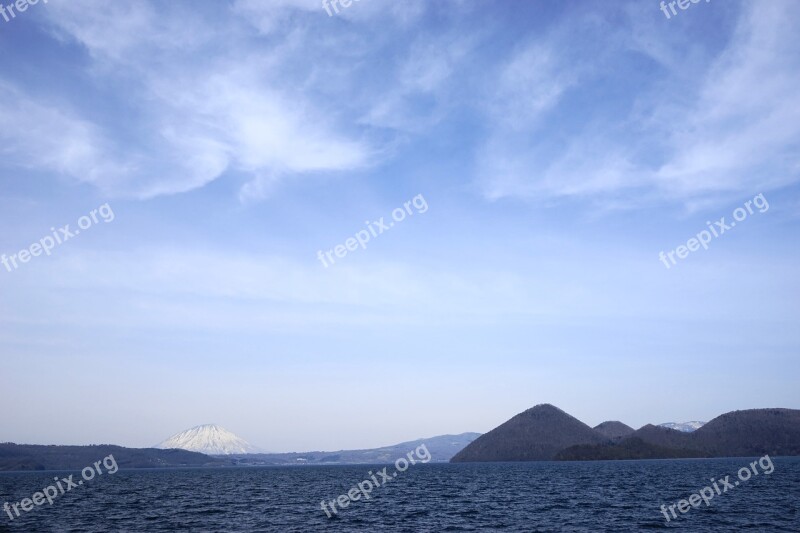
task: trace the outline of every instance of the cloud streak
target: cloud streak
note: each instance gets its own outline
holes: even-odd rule
[[[795,36],[798,11],[796,3],[780,1],[765,5],[745,4],[738,13],[739,20],[727,46],[698,70],[694,63],[680,64],[666,54],[652,54],[656,49],[670,49],[675,37],[657,33],[644,40],[635,18],[649,15],[643,11],[629,10],[632,40],[627,36],[620,39],[620,29],[609,30],[611,38],[597,35],[604,26],[581,32],[581,21],[563,21],[564,30],[532,41],[501,67],[488,140],[478,152],[478,183],[488,199],[515,197],[541,202],[585,198],[604,206],[627,197],[629,206],[650,205],[655,197],[687,205],[717,203],[739,193],[778,188],[798,181],[798,120],[800,76],[798,45]],[[658,60],[662,67],[647,84],[682,88],[675,96],[645,86],[638,96],[632,95],[613,117],[599,100],[580,98],[580,91],[595,91],[607,84],[602,78],[622,68],[621,59],[629,50],[639,50]],[[604,52],[575,54],[562,52],[574,48],[559,36],[583,33],[586,42],[603,41],[612,48]],[[566,113],[568,109],[584,118],[576,125]],[[687,43],[698,36],[684,34]],[[669,29],[680,33],[681,28],[674,26]],[[559,129],[570,133],[559,137]],[[544,127],[551,133],[540,135]]]

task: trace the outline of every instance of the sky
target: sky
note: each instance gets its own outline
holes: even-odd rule
[[[617,419],[630,425],[710,419],[730,410],[769,407],[800,408],[800,276],[800,3],[793,0],[704,1],[666,15],[656,1],[364,0],[326,11],[320,0],[136,1],[49,0],[0,21],[0,251],[9,266],[0,266],[0,441],[36,444],[110,443],[145,448],[196,424],[217,423],[268,452],[376,447],[439,434],[487,431],[537,403],[552,403],[590,425]]]

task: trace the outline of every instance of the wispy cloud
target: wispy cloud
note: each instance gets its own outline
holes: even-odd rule
[[[0,132],[0,141],[6,165],[57,173],[80,182],[96,183],[108,179],[122,183],[135,166],[135,161],[115,158],[113,144],[105,140],[102,129],[72,112],[35,100],[13,86],[0,81],[0,91],[8,97],[0,100],[0,123],[4,124]]]
[[[657,179],[662,188],[677,196],[705,195],[717,192],[770,189],[794,182],[800,177],[797,172],[800,150],[800,45],[796,38],[796,22],[800,16],[800,7],[796,2],[779,1],[761,4],[746,3],[737,28],[728,46],[710,67],[697,92],[697,101],[674,118],[669,125],[668,140],[673,152],[671,159],[658,170]]]
[[[798,181],[799,102],[800,68],[796,29],[798,5],[781,1],[763,5],[747,4],[739,13],[740,20],[726,47],[698,69],[702,61],[696,54],[684,64],[658,50],[675,46],[675,36],[661,32],[644,38],[638,18],[649,16],[644,10],[628,10],[633,37],[620,38],[619,27],[605,41],[590,31],[581,33],[589,41],[605,42],[609,48],[596,54],[582,54],[577,63],[561,41],[539,37],[500,70],[498,96],[488,141],[478,153],[478,183],[487,198],[517,197],[544,202],[567,198],[588,199],[605,206],[626,197],[628,206],[647,205],[655,196],[686,205],[712,204],[738,193],[777,188]],[[658,60],[661,65],[637,94],[632,92],[614,117],[600,99],[565,98],[565,90],[589,91],[607,88],[607,76],[621,68],[630,50],[640,51]],[[672,32],[682,34],[686,49],[696,48],[697,36],[673,25]],[[679,88],[674,94],[650,87],[655,82],[664,89]],[[561,23],[567,28],[578,24],[572,20]],[[540,133],[543,126],[549,130],[546,137]],[[584,117],[576,126],[574,116]]]
[[[476,44],[476,38],[469,39],[459,35],[446,35],[433,38],[428,36],[416,39],[395,67],[391,77],[385,80],[378,97],[373,99],[368,112],[358,121],[374,126],[425,135],[426,131],[445,118],[460,100],[455,94],[459,83],[463,83],[464,75],[469,66],[469,56]]]
[[[359,168],[368,163],[370,148],[359,136],[339,132],[335,120],[302,93],[278,81],[287,59],[281,46],[264,46],[257,54],[249,50],[247,39],[233,39],[225,32],[237,23],[227,9],[221,9],[217,26],[196,13],[176,7],[159,10],[146,1],[135,5],[107,4],[100,6],[80,0],[54,6],[49,16],[55,32],[61,39],[78,41],[89,52],[91,76],[124,90],[130,107],[137,110],[137,115],[125,125],[97,124],[77,110],[66,115],[30,98],[21,98],[21,108],[36,112],[4,113],[15,130],[58,132],[58,147],[50,161],[30,151],[16,150],[21,163],[32,167],[40,166],[98,186],[107,194],[145,198],[188,191],[203,186],[232,169],[249,177],[241,191],[242,200],[263,197],[274,182],[309,173]],[[228,46],[213,49],[208,45],[223,36]],[[121,138],[133,135],[135,143],[123,142]]]

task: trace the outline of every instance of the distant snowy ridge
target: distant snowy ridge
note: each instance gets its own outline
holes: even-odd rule
[[[660,424],[660,427],[663,427],[676,430],[687,433],[693,432],[706,424],[706,422],[698,421],[690,421],[692,422],[676,423],[673,422]]]
[[[243,439],[217,425],[201,425],[181,432],[156,445],[155,448],[162,449],[181,449],[211,455],[223,455],[256,453],[260,451]]]

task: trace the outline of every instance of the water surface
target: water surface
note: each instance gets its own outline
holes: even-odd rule
[[[639,461],[460,464],[416,464],[372,492],[372,499],[353,502],[332,520],[319,508],[322,500],[330,501],[369,477],[367,471],[384,468],[372,466],[285,467],[124,471],[99,477],[34,510],[10,522],[6,513],[0,514],[0,531],[63,531],[72,532],[207,531],[322,532],[385,531],[407,532],[436,531],[634,531],[660,529],[686,531],[800,531],[800,458],[773,458],[775,469],[771,475],[762,474],[713,499],[710,506],[694,509],[667,524],[659,506],[673,504],[708,485],[710,478],[735,477],[737,470],[753,459],[723,459]],[[54,472],[0,473],[0,502],[19,502],[53,482]]]

